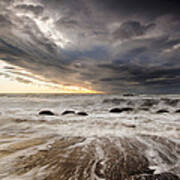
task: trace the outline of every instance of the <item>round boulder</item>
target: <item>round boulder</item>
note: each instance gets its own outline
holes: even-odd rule
[[[67,110],[63,112],[62,115],[75,114],[75,111],[69,110]]]
[[[51,116],[56,115],[54,113],[48,110],[42,110],[44,111],[40,111],[39,114],[40,115],[44,115]]]

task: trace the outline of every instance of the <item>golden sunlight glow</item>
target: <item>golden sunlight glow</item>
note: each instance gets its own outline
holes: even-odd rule
[[[0,60],[0,93],[101,93],[96,91],[81,87],[75,86],[65,86],[60,84],[54,83],[48,81],[42,77],[35,75],[34,75],[30,72],[29,72],[22,68],[12,65]],[[9,67],[10,68],[5,68],[5,67]]]
[[[0,78],[0,93],[97,93],[96,91],[85,89],[87,88],[75,87],[65,87],[58,89],[59,88],[54,88],[42,85],[33,84],[31,83],[27,84],[16,81],[11,80],[7,78],[1,77]]]

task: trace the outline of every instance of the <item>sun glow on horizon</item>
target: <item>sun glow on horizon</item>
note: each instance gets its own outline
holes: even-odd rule
[[[85,88],[74,86],[66,86],[60,85],[59,89],[58,87],[54,88],[49,86],[34,84],[31,83],[27,84],[21,82],[15,81],[9,79],[4,77],[0,77],[0,93],[68,93],[66,94],[71,93],[69,94],[76,93],[84,93],[91,94],[101,93],[93,90],[90,90]]]
[[[67,86],[49,81],[40,76],[32,74],[32,73],[27,71],[24,69],[17,66],[15,66],[0,60],[0,93],[68,93],[66,94],[71,93],[69,94],[76,93],[93,94],[100,93],[102,92],[100,92],[86,88],[77,86]]]

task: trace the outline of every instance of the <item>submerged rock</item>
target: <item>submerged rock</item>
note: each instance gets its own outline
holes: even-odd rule
[[[40,110],[39,115],[46,115],[51,116],[56,115],[54,113],[48,110],[43,110],[45,111],[41,111]]]
[[[60,115],[62,115],[75,114],[75,111],[69,110],[67,110],[65,111]]]
[[[159,100],[153,99],[143,99],[143,103],[140,105],[143,107],[151,107],[158,104],[159,102]]]
[[[144,107],[138,109],[144,111],[149,111],[151,109]]]
[[[112,99],[105,99],[104,98],[103,103],[110,103],[118,105],[127,101],[124,99],[114,98]]]
[[[89,115],[85,112],[78,112],[77,115],[83,116],[87,116]]]
[[[179,104],[179,99],[174,99],[162,98],[161,100],[165,102],[165,104],[166,104],[173,107],[177,106],[178,102]]]
[[[123,123],[122,125],[128,128],[136,128],[136,125],[132,124],[125,124]]]
[[[109,112],[113,113],[117,113],[128,112],[133,111],[135,109],[128,107],[124,108],[114,108],[109,111]]]

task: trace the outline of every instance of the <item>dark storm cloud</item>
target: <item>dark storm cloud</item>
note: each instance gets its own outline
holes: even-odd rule
[[[140,67],[135,65],[125,66],[127,65],[117,67],[117,66],[104,65],[100,67],[103,69],[107,68],[105,69],[111,74],[111,78],[104,78],[100,80],[104,85],[107,84],[119,91],[119,92],[124,90],[125,89],[132,92],[151,93],[160,93],[163,87],[164,89],[164,93],[166,90],[166,94],[169,91],[173,92],[174,88],[177,90],[180,85],[180,75],[179,70],[180,72],[180,66],[179,68],[167,69],[163,69],[162,71],[162,67],[156,67],[156,69],[151,68],[153,69],[142,67]]]
[[[99,7],[103,8],[112,12],[118,13],[118,14],[126,16],[129,15],[138,15],[136,14],[144,15],[148,16],[155,17],[167,14],[180,14],[179,10],[180,8],[180,4],[179,0],[140,0],[136,1],[128,0],[105,0],[102,2],[97,0],[93,0]]]
[[[0,0],[0,59],[15,65],[22,67],[35,74],[43,76],[49,81],[64,84],[87,87],[96,90],[117,93],[117,92],[132,91],[144,93],[174,92],[175,94],[180,88],[180,31],[180,2],[175,0],[154,0],[150,1],[144,0],[135,1],[129,0],[106,0],[102,1],[96,0],[50,0],[42,0],[38,1],[30,0],[25,1],[13,0]]]
[[[16,6],[17,10],[19,10],[25,12],[29,11],[34,13],[34,14],[38,15],[42,13],[44,9],[42,6],[36,5],[38,6],[30,5],[22,4],[24,5],[18,5]]]
[[[153,28],[155,25],[156,24],[141,25],[141,23],[136,21],[129,21],[124,23],[114,32],[113,33],[114,39],[128,39],[133,37],[140,36],[144,35],[148,30]]]

